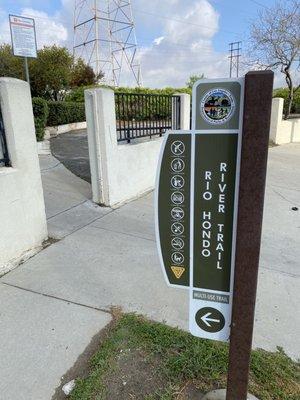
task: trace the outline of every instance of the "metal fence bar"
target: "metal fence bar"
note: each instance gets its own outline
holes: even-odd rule
[[[179,118],[180,114],[180,97],[178,96],[151,94],[123,93],[115,93],[115,97],[117,125],[117,138],[118,142],[127,141],[128,143],[133,139],[156,136],[161,136],[168,130],[173,128],[180,129],[180,122]],[[172,107],[175,107],[175,112],[177,117],[175,123],[173,120],[172,111]]]
[[[0,108],[0,166],[8,166],[10,165],[9,160],[8,150],[6,141],[4,125],[2,116],[1,107]]]

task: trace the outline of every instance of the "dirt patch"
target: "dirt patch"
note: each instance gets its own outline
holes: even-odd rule
[[[128,350],[122,350],[117,357],[117,363],[113,369],[103,380],[104,388],[103,399],[107,400],[132,399],[144,399],[151,396],[151,399],[160,399],[160,394],[164,391],[165,385],[165,381],[160,370],[160,361],[158,357],[148,356],[146,354],[139,351],[132,351]]]
[[[121,350],[119,354],[116,358],[117,362],[113,369],[107,375],[103,377],[103,394],[101,399],[106,400],[117,400],[121,399],[128,400],[139,400],[146,399],[157,400],[161,399],[163,395],[167,395],[168,389],[167,381],[162,372],[161,367],[162,361],[159,356],[150,356],[140,350],[129,350]],[[177,391],[172,391],[172,398],[179,400],[200,400],[203,394],[195,385],[191,380],[185,384],[182,388]]]

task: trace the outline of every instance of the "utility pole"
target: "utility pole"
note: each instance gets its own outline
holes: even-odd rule
[[[239,63],[241,55],[241,50],[242,50],[241,46],[242,42],[238,41],[236,42],[229,43],[229,50],[230,68],[230,72],[229,77],[239,77]]]
[[[84,59],[94,70],[97,75],[104,73],[103,82],[113,86],[119,86],[123,83],[141,86],[141,76],[140,65],[137,59],[137,43],[131,5],[131,0],[75,0],[74,17],[74,38],[73,53],[75,57]]]

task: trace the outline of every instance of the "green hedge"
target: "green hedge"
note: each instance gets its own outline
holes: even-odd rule
[[[47,102],[42,98],[34,97],[36,98],[32,98],[32,102],[34,118],[35,128],[36,135],[37,141],[42,141],[44,137],[45,132],[45,128],[47,124],[48,113],[49,113]]]
[[[47,126],[55,126],[60,125],[77,122],[82,122],[86,120],[85,113],[85,108],[84,103],[71,102],[59,101],[57,102],[51,101],[48,102],[49,113],[47,121]]]
[[[159,94],[172,95],[175,93],[186,93],[191,94],[191,89],[187,88],[173,88],[169,87],[162,89],[157,89],[141,88],[139,87],[135,88],[121,87],[117,88],[109,87],[117,93],[130,93]],[[95,88],[95,86],[87,86],[83,87],[79,87],[71,90],[66,96],[65,101],[68,102],[73,102],[84,103],[84,90],[88,89]],[[281,97],[285,99],[285,108],[287,104],[288,92],[288,88],[280,88],[273,91],[273,97]],[[300,88],[295,94],[295,98],[292,107],[292,113],[300,113]],[[100,85],[97,87],[108,87],[110,86]]]
[[[158,98],[149,97],[141,103],[134,97],[123,99],[126,101],[124,109],[122,103],[116,103],[116,115],[117,119],[123,119],[122,116],[124,113],[129,120],[142,120],[149,119],[156,120],[167,117],[171,115],[171,104],[167,103],[164,98],[156,99]],[[107,86],[101,85],[97,86],[102,88],[105,87],[113,89],[115,93],[142,94],[151,94],[166,95],[170,96],[176,93],[187,93],[191,94],[191,90],[188,88],[169,88],[159,89],[139,88],[141,87],[133,88],[124,87],[114,88]],[[81,87],[74,89],[66,96],[65,101],[75,103],[73,102],[80,103],[84,102],[84,90],[94,88],[95,86],[91,87]]]
[[[67,102],[75,102],[84,103],[84,90],[98,87],[101,88],[110,88],[116,92],[114,93],[125,93],[140,94],[138,93],[147,94],[153,94],[172,95],[175,93],[186,93],[191,94],[191,89],[187,88],[173,88],[169,87],[162,89],[153,89],[137,87],[135,88],[121,87],[115,88],[103,85],[97,86],[88,86],[75,88],[66,95],[65,100]]]
[[[286,109],[288,102],[288,98],[289,92],[287,88],[278,88],[273,91],[273,97],[280,97],[284,99],[284,109]],[[296,113],[296,114],[300,113],[300,88],[294,95],[294,100],[292,104],[291,114],[292,113]]]

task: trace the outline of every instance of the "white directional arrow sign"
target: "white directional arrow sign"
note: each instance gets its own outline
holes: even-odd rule
[[[208,312],[208,313],[201,317],[202,321],[209,327],[213,326],[209,323],[211,322],[220,323],[220,320],[218,319],[210,318],[208,317],[212,315],[212,313]]]
[[[201,329],[204,336],[204,333],[209,333],[211,336],[214,332],[216,334],[221,331],[224,327],[225,323],[225,319],[223,314],[217,309],[212,307],[204,307],[202,308],[196,312],[195,317],[195,322],[197,323],[198,329]],[[207,335],[206,338],[212,338]]]

